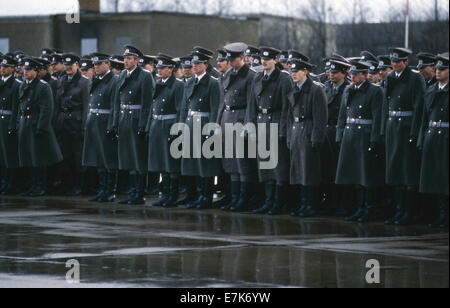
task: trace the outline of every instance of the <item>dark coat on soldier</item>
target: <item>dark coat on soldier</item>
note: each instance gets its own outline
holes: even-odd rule
[[[58,78],[55,78],[57,77],[50,75],[52,74],[48,74],[42,78],[42,80],[46,81],[50,86],[52,90],[54,101],[54,102],[56,101],[56,97],[58,86]]]
[[[190,158],[182,158],[181,167],[182,175],[191,176],[199,176],[204,178],[218,176],[222,171],[221,162],[219,158],[204,158],[202,152],[202,144],[208,137],[202,135],[201,140],[201,144],[196,145],[196,153],[200,154],[201,158],[194,158],[193,139],[193,133],[194,121],[198,121],[202,130],[205,124],[210,123],[215,123],[217,118],[217,114],[220,102],[220,88],[218,80],[207,73],[196,85],[195,77],[188,80],[185,85],[183,102],[180,115],[179,122],[184,123],[189,127],[190,140],[190,144],[183,144],[183,147],[189,146],[189,150]],[[196,116],[192,117],[190,111],[207,113],[209,115],[204,117]],[[186,154],[188,149],[183,149]]]
[[[437,81],[436,76],[433,76],[433,78],[429,80],[425,80],[426,87],[427,89],[431,87],[432,86],[437,83]]]
[[[5,84],[0,78],[0,158],[0,167],[11,168],[19,168],[17,132],[17,119],[19,100],[19,89],[21,82],[18,81],[11,75]],[[14,133],[9,134],[10,131]]]
[[[206,72],[211,76],[217,79],[221,77],[221,73],[214,67],[209,64],[207,69]]]
[[[117,139],[107,134],[113,130],[113,124],[114,106],[118,104],[119,99],[117,89],[118,77],[111,71],[101,79],[94,77],[90,89],[88,111],[85,129],[85,135],[83,149],[82,164],[85,166],[105,168],[109,170],[115,170],[118,168],[117,145]]]
[[[424,111],[418,145],[423,149],[422,158],[420,180],[420,192],[430,194],[436,194],[449,195],[449,130],[448,126],[449,120],[449,83],[440,91],[437,82],[426,91],[424,102]],[[439,122],[443,122],[447,123],[447,127],[437,127]]]
[[[408,66],[403,72],[399,78],[397,78],[394,71],[387,76],[385,98],[383,106],[382,125],[382,134],[385,135],[386,151],[386,184],[391,185],[398,185],[417,186],[419,183],[420,169],[420,163],[419,152],[416,146],[417,138],[419,133],[423,111],[423,103],[425,87],[423,75],[413,72]],[[391,117],[388,111],[410,111],[414,115],[406,117]],[[410,139],[416,140],[410,143]]]
[[[63,160],[62,154],[56,139],[54,131],[51,122],[53,111],[53,97],[49,84],[36,78],[29,84],[23,82],[19,88],[19,92],[18,137],[19,161],[21,167],[39,167],[50,166]],[[38,131],[43,133],[40,135],[35,135]]]
[[[223,149],[225,144],[225,124],[229,124],[244,123],[245,119],[247,105],[251,98],[251,89],[253,80],[255,76],[255,72],[250,69],[248,65],[244,65],[239,71],[233,73],[233,70],[229,70],[224,76],[220,78],[221,88],[222,93],[220,106],[218,112],[217,123],[221,125],[222,131]],[[240,136],[233,136],[233,158],[222,158],[222,165],[226,173],[237,173],[245,175],[253,173],[256,173],[256,159],[246,158],[236,158],[236,138],[240,138]],[[243,157],[247,157],[246,152]]]
[[[118,128],[118,158],[120,170],[126,170],[144,172],[148,172],[148,141],[146,137],[145,130],[150,112],[150,109],[153,96],[155,82],[151,74],[137,67],[128,78],[128,70],[122,71],[118,84],[119,98],[115,107],[115,113],[113,126]],[[140,105],[139,109],[126,109],[131,105]]]
[[[286,141],[287,133],[287,114],[289,105],[288,98],[288,93],[292,90],[293,84],[291,77],[277,68],[276,67],[267,80],[264,78],[264,72],[258,73],[255,77],[252,88],[251,99],[246,112],[246,123],[252,123],[258,128],[259,123],[266,128],[266,148],[269,148],[271,140],[278,140],[278,163],[276,167],[272,169],[262,169],[260,165],[262,161],[269,161],[269,158],[265,159],[257,155],[258,163],[259,178],[261,182],[274,181],[280,184],[285,183],[289,183],[289,177],[290,173],[289,168],[289,152]],[[271,136],[270,127],[271,122],[278,125],[278,136]],[[258,138],[258,142],[263,141]]]
[[[337,165],[339,154],[339,147],[336,141],[336,128],[338,120],[342,96],[345,89],[349,84],[348,80],[346,78],[343,83],[338,88],[336,92],[334,89],[334,84],[329,81],[325,84],[325,92],[327,97],[328,117],[326,128],[325,142],[321,149],[321,161],[322,179],[323,183],[334,183],[336,175]]]
[[[170,152],[170,142],[173,138],[170,134],[170,130],[172,126],[176,122],[180,112],[183,98],[184,88],[184,83],[176,78],[173,74],[164,84],[160,79],[156,84],[151,107],[150,114],[146,129],[149,136],[148,159],[148,170],[152,172],[169,173],[180,173],[181,169],[181,160],[173,158]],[[158,116],[173,115],[174,119],[158,119]]]
[[[318,186],[321,182],[321,170],[320,147],[313,147],[313,143],[319,145],[324,143],[326,134],[327,112],[327,99],[322,85],[307,78],[300,90],[297,85],[292,89],[288,95],[289,103],[288,118],[288,133],[287,142],[290,149],[290,185]]]
[[[382,138],[380,132],[382,103],[383,101],[383,93],[380,87],[372,84],[366,80],[358,89],[353,85],[346,88],[343,95],[339,115],[336,137],[336,141],[341,144],[336,177],[336,184],[353,185],[359,185],[367,187],[374,187],[384,185],[384,162],[382,155],[379,151]],[[372,124],[351,123],[351,119],[366,120],[371,120]],[[373,151],[368,150],[372,145]]]

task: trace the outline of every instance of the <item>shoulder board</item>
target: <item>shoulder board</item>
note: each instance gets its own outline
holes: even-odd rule
[[[151,74],[152,73],[148,70],[144,69],[141,70],[147,73]]]
[[[83,75],[82,76],[82,77],[89,80],[89,78]]]
[[[216,78],[210,75],[211,78],[217,81],[218,81],[218,78]]]
[[[181,81],[179,82],[184,82],[182,79],[176,78],[176,80]]]
[[[250,70],[256,73],[258,72],[252,67],[249,67]]]
[[[314,84],[321,87],[325,87],[326,86],[322,83],[315,81],[313,81],[313,85]]]
[[[51,76],[52,79],[56,81],[59,79],[53,76]]]
[[[22,81],[16,78],[15,80],[19,83],[20,83],[21,85]]]
[[[43,84],[47,84],[47,82],[41,79],[40,82],[45,83]]]
[[[414,69],[411,69],[412,72],[417,74],[420,73],[420,72]]]
[[[282,72],[287,74],[290,75],[290,73],[288,71],[284,70],[282,70]]]

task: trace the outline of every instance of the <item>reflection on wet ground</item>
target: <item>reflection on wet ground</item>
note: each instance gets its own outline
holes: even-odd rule
[[[112,287],[322,287],[448,287],[448,233],[431,230],[423,226],[405,227],[386,226],[382,224],[367,224],[345,223],[340,219],[328,218],[303,219],[286,216],[272,217],[261,215],[223,213],[217,210],[199,211],[180,208],[168,210],[149,206],[127,206],[89,203],[83,198],[64,198],[50,197],[32,200],[16,197],[2,197],[0,201],[0,287],[55,286],[60,287],[73,286],[66,283],[66,260],[73,259],[79,260],[81,284],[76,286]],[[370,285],[366,283],[366,261],[374,258],[380,262],[380,284]]]

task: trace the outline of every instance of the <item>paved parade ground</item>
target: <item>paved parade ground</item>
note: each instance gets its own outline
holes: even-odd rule
[[[275,217],[260,215],[225,213],[218,210],[197,211],[180,208],[168,210],[149,206],[121,206],[115,203],[107,204],[88,203],[84,198],[49,197],[34,199],[26,199],[18,197],[0,197],[0,287],[226,287],[449,287],[448,269],[449,261],[448,233],[423,226],[407,227],[386,226],[380,223],[368,224],[347,223],[335,218],[294,218],[284,215]],[[373,259],[380,264],[380,284],[366,283],[366,262]],[[69,259],[79,263],[79,285],[66,282],[66,274],[72,267],[65,265]]]

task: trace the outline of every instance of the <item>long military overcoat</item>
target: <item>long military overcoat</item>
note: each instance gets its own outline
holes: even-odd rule
[[[148,169],[150,172],[171,173],[179,173],[181,170],[181,160],[173,158],[170,152],[170,142],[173,138],[170,134],[170,130],[173,124],[176,123],[180,113],[184,90],[184,83],[176,78],[173,74],[165,83],[160,79],[156,84],[151,107],[150,114],[146,129],[149,136],[148,159]]]
[[[113,131],[113,118],[114,106],[118,105],[119,98],[117,88],[119,78],[112,73],[114,72],[109,72],[101,79],[95,76],[90,89],[89,98],[89,104],[87,112],[87,118],[85,126],[85,136],[84,140],[82,161],[84,166],[96,167],[100,167],[115,171],[118,167],[117,144],[117,139],[107,133]]]
[[[448,84],[440,91],[437,83],[428,89],[425,95],[424,106],[424,112],[422,121],[421,132],[418,143],[418,146],[423,148],[422,156],[420,180],[420,192],[431,194],[436,194],[449,195],[449,130],[448,126],[449,120],[449,86]],[[446,123],[443,127],[441,123]]]
[[[49,84],[36,78],[29,84],[23,82],[19,89],[19,94],[18,135],[19,163],[21,167],[39,167],[50,166],[63,160],[62,154],[56,139],[54,131],[51,122],[53,111],[53,97]]]
[[[286,141],[287,130],[288,94],[292,90],[293,84],[291,77],[277,68],[275,69],[266,80],[263,72],[257,74],[253,82],[252,89],[251,99],[246,112],[246,123],[253,123],[257,128],[259,123],[263,124],[266,128],[266,147],[268,150],[271,138],[277,138],[278,142],[278,163],[276,167],[272,169],[262,169],[260,163],[264,161],[269,161],[269,158],[264,159],[257,152],[259,180],[262,182],[275,181],[280,184],[285,183],[289,183],[289,177],[290,173],[289,168],[289,152]],[[270,124],[276,124],[278,128],[278,136],[272,136],[270,133]],[[263,141],[258,138],[257,143]]]
[[[421,74],[413,72],[408,66],[398,79],[393,71],[387,77],[385,97],[383,106],[382,127],[382,134],[385,135],[386,151],[386,183],[389,185],[397,185],[418,186],[420,173],[420,159],[419,152],[416,146],[417,138],[419,133],[423,111],[423,105],[425,86],[424,78]],[[407,112],[412,115],[407,116],[393,116],[393,112]]]
[[[244,124],[247,105],[251,98],[251,91],[252,83],[256,73],[250,69],[248,65],[244,65],[239,71],[235,72],[230,70],[220,79],[222,95],[217,119],[217,123],[221,125],[223,136],[223,144],[225,147],[225,124],[231,124],[233,125],[237,123]],[[244,151],[244,158],[236,158],[236,138],[240,138],[240,136],[233,135],[233,144],[234,148],[233,153],[233,158],[226,158],[222,159],[222,164],[223,168],[226,173],[235,173],[247,175],[247,174],[256,173],[256,159],[248,158],[247,151]]]
[[[19,95],[19,89],[21,82],[18,81],[11,75],[5,84],[0,78],[0,167],[11,168],[19,168],[18,149],[17,136],[16,132],[17,128],[17,117],[19,101],[18,97]],[[10,131],[15,133],[9,134]]]
[[[336,137],[336,141],[341,143],[336,178],[336,184],[355,185],[359,185],[367,187],[376,187],[384,184],[384,162],[382,152],[380,153],[382,139],[380,134],[381,114],[383,98],[383,93],[380,87],[372,84],[366,80],[358,89],[353,84],[345,89],[343,96],[339,116]],[[357,121],[371,121],[370,124],[354,122],[353,118]]]
[[[115,105],[114,127],[118,127],[118,161],[120,170],[126,170],[144,172],[148,172],[148,139],[147,141],[145,130],[150,112],[150,108],[153,96],[155,82],[151,74],[138,67],[128,76],[128,70],[122,71],[118,84],[119,100]]]
[[[327,115],[327,101],[323,86],[307,78],[305,82],[300,89],[296,86],[291,90],[288,96],[289,101],[288,120],[288,136],[287,140],[290,151],[290,184],[296,185],[313,186],[318,186],[321,182],[322,177],[321,172],[320,146],[324,143],[326,131]],[[318,146],[313,148],[313,143]]]

